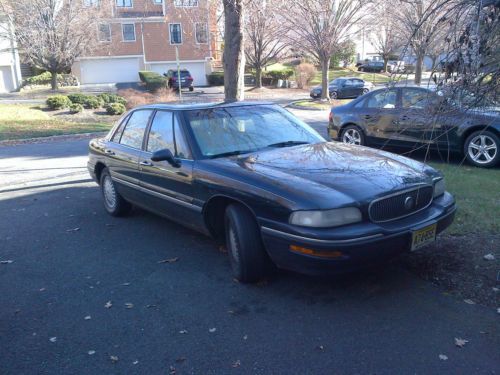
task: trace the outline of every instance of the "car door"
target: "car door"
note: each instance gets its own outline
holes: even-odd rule
[[[436,94],[429,90],[417,88],[401,88],[401,111],[396,121],[398,125],[401,140],[407,143],[412,147],[416,147],[420,144],[435,144],[437,139],[446,131],[446,124],[442,123],[444,117],[439,115],[437,110],[438,98]]]
[[[364,86],[364,81],[360,79],[352,79],[353,84],[353,88],[352,93],[353,91],[353,97],[357,97],[363,94]]]
[[[134,201],[140,200],[139,175],[139,158],[142,152],[142,147],[144,139],[144,135],[148,125],[152,110],[142,109],[133,112],[124,120],[111,140],[107,142],[105,149],[105,153],[107,157],[107,165],[113,180],[118,190],[122,196],[129,200]]]
[[[201,218],[201,206],[196,204],[193,194],[193,162],[190,150],[176,112],[164,110],[157,110],[151,123],[145,148],[140,157],[139,167],[140,171],[140,184],[142,189],[146,194],[145,201],[148,208],[172,219],[194,227],[199,227]],[[176,158],[179,164],[174,166],[167,161],[151,161],[153,152],[168,148]]]
[[[355,95],[355,90],[354,83],[352,79],[346,79],[343,84],[342,91],[342,97],[345,98],[350,98],[357,95]]]
[[[363,107],[359,115],[366,131],[366,135],[372,139],[375,143],[384,144],[394,141],[394,136],[395,129],[394,120],[397,115],[397,89],[387,89],[371,92],[363,102]]]

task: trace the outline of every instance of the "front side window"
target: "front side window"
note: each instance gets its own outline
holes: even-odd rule
[[[174,6],[177,7],[197,7],[198,5],[198,0],[174,0]]]
[[[170,43],[173,44],[181,44],[182,42],[182,31],[181,24],[177,24],[179,23],[175,24],[170,24]]]
[[[99,24],[99,30],[98,28],[99,34],[98,32],[99,37],[99,41],[103,42],[107,42],[111,41],[111,28],[110,24]]]
[[[397,91],[395,90],[383,90],[378,92],[377,92],[372,95],[368,98],[367,106],[368,108],[385,109],[393,109],[396,107]]]
[[[132,7],[133,5],[132,0],[116,0],[116,6],[119,7]]]
[[[204,44],[208,43],[208,28],[207,23],[195,23],[195,37],[196,43],[200,44]]]
[[[423,109],[429,106],[430,103],[432,102],[433,96],[430,92],[424,90],[406,89],[402,89],[402,107],[406,109]]]
[[[134,148],[138,149],[142,149],[142,146],[145,130],[148,124],[149,118],[152,112],[151,110],[138,110],[132,113],[126,125],[120,140],[120,144]]]
[[[150,129],[148,142],[147,151],[154,152],[164,149],[168,149],[176,156],[180,158],[186,159],[190,157],[190,152],[176,116],[174,116],[172,112],[162,111],[158,111],[155,116]]]
[[[122,28],[123,40],[126,41],[134,41],[136,40],[135,31],[135,24],[122,24]]]
[[[207,157],[215,157],[220,154],[236,152],[248,152],[269,147],[277,147],[276,144],[316,143],[324,141],[313,129],[284,110],[270,105],[266,106],[247,106],[224,108],[217,108],[187,111],[185,115],[186,120],[192,130],[202,154]]]

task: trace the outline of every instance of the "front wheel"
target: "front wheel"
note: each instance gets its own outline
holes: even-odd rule
[[[335,100],[336,99],[338,98],[338,93],[335,91],[328,93],[330,94],[330,98]]]
[[[362,92],[363,95],[369,92],[369,90],[370,89],[364,88]]]
[[[365,138],[363,133],[360,128],[354,125],[350,125],[348,126],[342,130],[341,137],[340,137],[342,142],[344,143],[358,145],[365,145]]]
[[[493,133],[489,131],[476,131],[467,138],[464,144],[464,153],[469,162],[474,165],[480,167],[494,167],[500,160],[500,139]]]
[[[233,204],[227,207],[225,217],[226,244],[234,277],[238,280],[245,283],[256,282],[272,270],[273,265],[264,247],[258,225],[251,213],[244,207],[238,204]]]
[[[101,172],[100,183],[101,191],[103,196],[104,204],[106,210],[110,215],[115,216],[123,216],[129,213],[132,207],[130,203],[125,200],[117,191],[115,185],[107,168],[106,168]]]

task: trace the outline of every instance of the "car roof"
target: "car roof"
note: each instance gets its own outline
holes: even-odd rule
[[[273,105],[275,104],[270,102],[256,101],[242,101],[238,102],[188,102],[190,103],[183,102],[161,103],[140,106],[133,109],[161,109],[182,111],[183,110],[196,110],[200,109],[223,108],[228,108],[250,106],[269,105]]]

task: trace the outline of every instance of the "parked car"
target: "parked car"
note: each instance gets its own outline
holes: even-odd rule
[[[139,107],[126,114],[105,137],[91,140],[88,167],[91,176],[100,184],[105,208],[110,215],[117,216],[127,214],[134,204],[205,233],[226,244],[234,276],[242,282],[256,281],[275,266],[308,274],[343,272],[371,265],[411,250],[416,250],[434,241],[436,235],[452,223],[455,211],[455,199],[446,191],[443,176],[433,168],[410,159],[378,150],[335,142],[327,142],[311,128],[277,105],[239,102],[241,103],[174,105],[159,104]]]
[[[374,85],[370,82],[365,81],[361,79],[353,77],[344,77],[335,79],[329,82],[329,90],[330,98],[334,99],[347,98],[355,98],[361,95],[365,94],[374,88]],[[313,98],[317,98],[321,97],[322,93],[322,86],[316,86],[311,90],[310,95]]]
[[[186,69],[181,69],[180,74],[181,88],[188,88],[190,92],[194,90],[193,83],[194,79],[190,72]],[[179,90],[179,82],[178,71],[173,69],[169,69],[167,73],[164,73],[164,75],[167,79],[167,86],[174,89]]]
[[[434,149],[463,153],[471,164],[482,167],[493,167],[500,162],[500,117],[498,112],[474,109],[455,105],[453,101],[439,95],[434,91],[418,87],[402,87],[376,90],[345,105],[336,107],[331,110],[328,131],[331,138],[340,141],[359,145],[380,146],[391,145],[413,150],[426,147]]]
[[[380,73],[384,71],[384,63],[381,61],[370,61],[370,62],[363,64],[358,67],[358,71],[365,72],[375,72]]]

